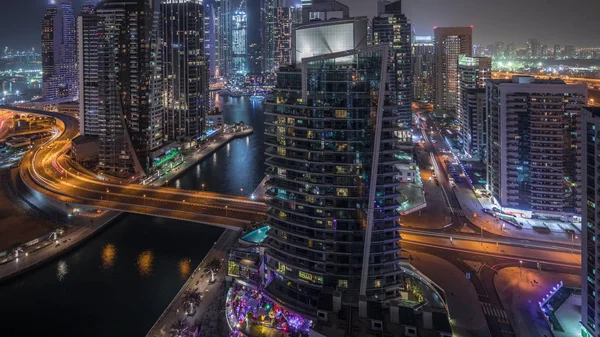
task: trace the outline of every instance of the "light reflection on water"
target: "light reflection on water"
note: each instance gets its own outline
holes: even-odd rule
[[[112,267],[116,258],[116,253],[117,251],[115,245],[109,243],[104,246],[101,253],[102,267],[105,269]]]
[[[182,279],[185,280],[189,277],[191,270],[191,264],[190,266],[191,261],[189,258],[185,258],[179,261],[179,272]]]
[[[152,271],[154,256],[151,250],[146,250],[144,251],[138,255],[137,262],[138,270],[141,276],[149,276],[152,272]]]
[[[68,267],[66,262],[62,260],[57,264],[57,270],[56,275],[58,280],[61,282],[63,281],[68,273]]]

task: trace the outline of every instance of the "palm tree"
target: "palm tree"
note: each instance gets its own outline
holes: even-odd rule
[[[193,289],[184,291],[182,299],[183,299],[186,310],[189,314],[193,312],[194,312],[195,307],[196,307],[200,304],[202,297],[199,291],[195,288]]]
[[[220,260],[216,258],[212,258],[207,264],[207,269],[208,267],[211,273],[211,278],[210,282],[212,283],[215,282],[215,274],[221,267],[221,262]]]
[[[183,336],[185,332],[189,327],[189,326],[187,322],[184,318],[180,318],[172,323],[170,327],[170,336],[173,337],[179,337]]]

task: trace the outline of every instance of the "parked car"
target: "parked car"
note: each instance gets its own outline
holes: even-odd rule
[[[491,209],[485,208],[482,210],[486,213],[495,217],[496,215],[496,213]]]

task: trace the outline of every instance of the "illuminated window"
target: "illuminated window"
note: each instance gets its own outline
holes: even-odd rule
[[[279,155],[284,156],[286,155],[286,149],[282,147],[278,147],[278,151],[277,151]]]
[[[348,282],[347,280],[343,280],[339,279],[338,282],[338,287],[341,288],[348,288]]]
[[[376,288],[380,288],[381,286],[381,280],[377,279],[379,280],[375,280],[375,286]]]
[[[338,118],[347,118],[347,111],[345,110],[335,110],[335,117]]]
[[[228,261],[228,275],[231,276],[239,276],[239,265],[233,261]]]
[[[346,188],[337,188],[336,191],[336,195],[340,197],[348,197],[348,189]]]

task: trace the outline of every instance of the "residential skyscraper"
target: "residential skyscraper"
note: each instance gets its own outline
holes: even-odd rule
[[[458,57],[462,54],[471,57],[473,52],[472,35],[472,27],[438,27],[434,28],[435,44],[435,108],[453,113],[456,112],[458,88]]]
[[[575,58],[576,54],[576,50],[574,46],[572,45],[567,45],[564,47],[563,58],[568,59],[570,59]]]
[[[597,299],[600,294],[600,273],[596,272],[600,269],[598,257],[600,253],[600,242],[596,239],[600,233],[600,220],[597,209],[600,202],[600,107],[587,107],[582,109],[581,126],[582,176],[582,190],[583,194],[581,202],[582,245],[581,292],[581,336],[597,336],[600,325],[600,320],[599,316],[600,306]]]
[[[163,48],[162,53],[164,85],[163,91],[164,121],[164,137],[166,141],[176,141],[182,143],[194,142],[203,135],[206,112],[209,108],[208,67],[205,57],[204,44],[204,29],[203,4],[202,0],[162,0],[161,5],[162,34]]]
[[[559,59],[561,55],[561,49],[560,45],[556,44],[553,49],[553,58],[555,59]]]
[[[264,9],[265,1],[263,0],[243,0],[246,4],[247,26],[246,30],[247,42],[247,55],[248,73],[253,74],[261,74],[263,70],[263,35],[263,21],[265,18],[265,7]],[[254,29],[251,27],[257,27]]]
[[[499,41],[495,43],[495,48],[493,56],[500,59],[505,58],[506,51],[504,43],[505,42]]]
[[[219,22],[220,2],[217,0],[204,0],[204,11],[203,15],[204,21],[204,43],[205,61],[208,65],[209,69],[209,77],[212,78],[216,77],[219,71],[220,67],[219,63],[220,59],[219,54],[219,45],[220,41],[219,34]]]
[[[414,36],[412,47],[413,65],[413,100],[424,102],[433,102],[434,75],[434,67],[435,63],[434,52],[434,42],[432,36]]]
[[[158,32],[159,24],[158,8],[153,8],[153,0],[112,0],[101,2],[96,8],[98,19],[98,78],[99,104],[98,108],[99,130],[99,168],[107,174],[123,177],[131,177],[142,176],[151,171],[153,159],[163,144],[163,121],[162,94],[161,45]]]
[[[78,67],[79,109],[80,131],[81,135],[92,136],[98,136],[99,132],[98,115],[98,21],[95,11],[95,1],[85,3],[77,21]]]
[[[457,99],[457,114],[460,125],[460,133],[463,146],[463,152],[472,157],[477,158],[483,158],[485,150],[485,120],[485,102],[486,98],[485,93],[485,80],[491,78],[492,59],[487,57],[468,57],[460,54],[458,62],[459,86],[459,93]]]
[[[527,42],[527,58],[529,58],[536,59],[540,57],[541,47],[541,46],[537,39],[529,39]]]
[[[78,80],[77,71],[77,55],[76,51],[77,47],[76,21],[71,0],[49,0],[41,25],[41,45],[43,80],[43,95],[44,99],[49,100],[67,97],[72,97],[75,99],[78,93],[77,84]]]
[[[505,211],[527,213],[566,218],[580,213],[580,175],[581,165],[578,152],[578,137],[581,109],[587,102],[587,86],[582,84],[566,84],[561,80],[542,80],[527,76],[520,77],[516,76],[509,80],[487,80],[486,85],[488,127],[487,181],[493,196]]]
[[[233,11],[236,7],[233,0],[214,0],[218,2],[217,6],[219,10],[218,13],[218,43],[215,45],[219,59],[217,62],[219,67],[218,72],[221,76],[229,76],[232,65],[232,37]]]
[[[402,125],[401,137],[401,141],[409,146],[408,148],[412,153],[412,134],[411,130],[412,124],[412,87],[413,83],[412,70],[412,26],[408,21],[407,17],[402,13],[401,5],[401,1],[396,1],[391,3],[386,2],[384,6],[380,6],[381,11],[372,21],[372,31],[373,37],[372,41],[373,45],[384,44],[388,45],[390,54],[389,59],[388,75],[389,89],[394,95],[394,101],[398,110],[398,123]]]
[[[392,99],[386,89],[389,53],[386,44],[360,49],[303,58],[294,68],[286,68],[279,71],[273,100],[265,113],[267,157],[268,192],[272,197],[268,214],[269,231],[266,243],[266,265],[269,279],[264,289],[273,298],[299,313],[315,318],[318,303],[326,303],[333,295],[332,290],[337,288],[345,302],[359,307],[361,317],[366,317],[366,300],[383,301],[397,297],[401,278],[398,212],[399,203],[395,189],[397,170],[394,165],[400,161],[395,157],[398,127],[395,107],[386,105],[386,101]],[[328,42],[334,43],[335,35],[325,37]],[[328,26],[333,31],[344,26]]]

